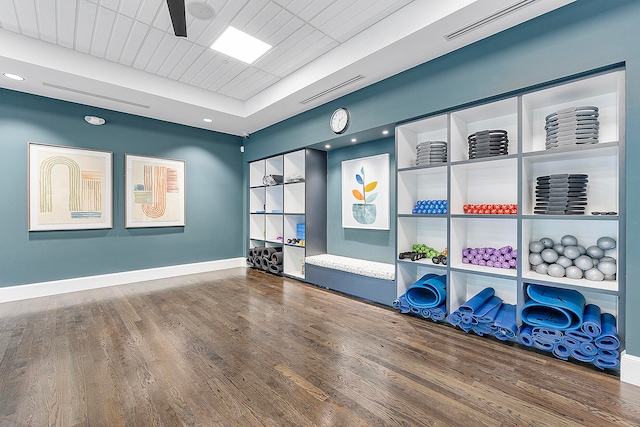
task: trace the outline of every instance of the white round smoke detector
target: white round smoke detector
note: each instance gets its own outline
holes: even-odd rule
[[[204,20],[210,20],[215,16],[215,12],[212,7],[203,2],[194,1],[196,2],[191,2],[187,4],[187,10],[190,15],[197,19]]]

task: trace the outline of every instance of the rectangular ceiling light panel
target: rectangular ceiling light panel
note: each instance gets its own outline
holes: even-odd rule
[[[251,64],[268,51],[272,46],[245,33],[231,26],[229,26],[223,33],[211,46],[212,49],[246,63]]]

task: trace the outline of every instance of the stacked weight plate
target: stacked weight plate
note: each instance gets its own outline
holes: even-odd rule
[[[549,115],[545,118],[546,124],[545,128],[546,132],[546,137],[545,148],[549,149],[567,146],[586,144],[594,144],[598,143],[599,133],[599,116],[598,107],[590,106],[584,106],[582,107],[574,107],[563,109]]]
[[[484,130],[472,134],[468,136],[469,155],[469,159],[473,159],[487,157],[504,155],[508,155],[508,138],[506,130]]]
[[[583,215],[587,204],[587,195],[586,191],[588,179],[588,175],[584,174],[553,174],[555,175],[541,176],[537,178],[536,192],[536,203],[533,214],[560,215]]]
[[[447,159],[447,145],[446,141],[425,141],[417,144],[416,149],[417,156],[416,159],[416,166],[424,166],[439,163],[446,163]]]

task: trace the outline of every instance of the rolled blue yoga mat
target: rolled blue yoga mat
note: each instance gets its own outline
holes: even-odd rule
[[[599,356],[596,356],[593,361],[594,366],[598,367],[600,369],[615,369],[619,368],[621,362],[617,359],[606,359]]]
[[[595,355],[587,355],[583,353],[582,352],[579,348],[575,349],[571,349],[571,356],[577,360],[583,362],[593,362],[595,358]]]
[[[620,346],[620,341],[618,335],[617,336],[616,320],[614,316],[608,313],[603,313],[601,316],[602,331],[601,335],[595,338],[595,344],[600,348],[610,350],[617,350]]]
[[[473,325],[469,324],[460,323],[458,326],[464,331],[467,333],[470,331]]]
[[[473,314],[493,296],[494,296],[495,292],[494,288],[487,287],[470,299],[464,304],[460,306],[458,310],[462,313],[468,313]]]
[[[571,349],[567,345],[562,342],[557,342],[559,343],[555,343],[552,352],[553,355],[558,358],[564,360],[568,360],[568,359],[571,354]]]
[[[440,276],[432,274],[428,274],[419,279],[415,284],[408,288],[405,294],[408,301],[412,306],[422,308],[430,308],[439,306],[446,301],[446,276]]]
[[[451,324],[455,326],[457,326],[460,324],[462,317],[461,313],[458,311],[454,311],[447,316],[447,321]]]
[[[588,356],[593,356],[595,357],[598,353],[597,347],[596,346],[594,342],[582,342],[579,347],[581,353]]]
[[[578,340],[570,336],[565,335],[562,339],[562,343],[566,345],[569,349],[574,349],[579,348],[581,341]]]
[[[570,337],[580,342],[588,342],[594,339],[583,332],[579,329],[575,330],[565,331],[565,336]]]
[[[410,312],[414,314],[420,315],[422,310],[421,308],[413,306],[410,307]]]
[[[435,321],[442,321],[445,319],[446,315],[446,306],[447,305],[443,304],[441,306],[437,307],[431,309],[431,319]]]
[[[522,324],[521,326],[518,334],[519,340],[522,344],[528,347],[532,346],[533,344],[532,331],[532,327],[529,325]]]
[[[461,312],[461,322],[462,324],[466,324],[473,325],[478,323],[477,321],[472,314],[463,312],[462,314]]]
[[[551,352],[554,348],[554,344],[549,342],[541,341],[537,339],[534,336],[533,341],[533,346],[541,350],[547,351]]]
[[[596,305],[592,304],[585,305],[583,323],[581,327],[582,332],[589,336],[594,338],[600,336],[602,331],[601,328],[601,312],[600,308]]]
[[[420,315],[426,319],[430,318],[431,316],[431,310],[428,308],[422,308],[420,311]]]
[[[479,323],[472,326],[472,331],[478,335],[480,336],[487,335],[491,334],[493,331],[490,325],[486,323]]]
[[[551,329],[568,330],[579,328],[583,321],[584,308],[586,302],[582,294],[573,290],[549,287],[530,284],[527,288],[527,293],[531,299],[527,301],[521,311],[522,320],[528,324],[535,326],[543,326]]]
[[[480,323],[493,323],[499,310],[502,303],[502,299],[494,295],[485,302],[474,314],[479,324]]]
[[[563,335],[561,331],[546,328],[537,326],[532,329],[532,335],[541,341],[545,341],[553,343],[557,343],[562,341]]]
[[[411,308],[411,307],[408,302],[405,295],[403,295],[398,298],[398,302],[399,308],[401,313],[405,314],[410,312]]]
[[[617,350],[610,350],[598,348],[597,353],[598,351],[598,356],[596,357],[601,358],[607,360],[618,360],[619,358],[619,351]]]
[[[494,324],[494,335],[500,340],[506,340],[515,337],[517,332],[516,315],[517,310],[515,305],[507,304],[503,304],[501,305]]]

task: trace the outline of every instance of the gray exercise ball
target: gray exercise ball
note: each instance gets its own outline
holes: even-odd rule
[[[611,262],[600,262],[597,266],[598,270],[602,272],[605,276],[615,274],[617,269],[615,263]]]
[[[534,266],[537,266],[543,263],[544,263],[544,261],[542,257],[539,253],[530,253],[529,256],[529,263]]]
[[[554,244],[554,242],[551,238],[545,237],[544,237],[538,240],[544,244],[546,248],[552,248]]]
[[[558,264],[550,264],[548,268],[548,275],[554,277],[564,277],[565,273],[565,268]]]
[[[573,261],[565,256],[561,256],[556,260],[556,264],[558,264],[566,268],[573,265]]]
[[[551,248],[555,251],[560,255],[563,255],[565,248],[562,243],[557,243]]]
[[[579,268],[573,265],[568,267],[565,270],[565,275],[567,278],[574,279],[579,279],[583,278],[583,271]]]
[[[585,255],[581,255],[581,256],[575,259],[574,261],[574,265],[584,271],[586,271],[594,268],[593,263],[593,261],[589,256]]]
[[[543,263],[536,265],[535,268],[536,273],[546,275],[548,274],[548,269],[549,265],[543,262]]]
[[[597,241],[597,246],[602,249],[606,251],[607,250],[614,249],[616,246],[616,240],[610,237],[602,236],[604,237],[600,237]]]
[[[543,250],[540,255],[544,261],[551,264],[551,263],[555,263],[559,256],[557,252],[554,250],[549,248],[544,250]]]
[[[564,256],[572,260],[576,259],[577,258],[581,255],[579,250],[577,246],[568,246],[564,248]]]
[[[594,245],[587,248],[587,252],[586,254],[592,258],[601,259],[604,255],[604,250],[599,247],[595,245]]]
[[[587,280],[594,281],[600,281],[604,280],[604,275],[601,271],[596,268],[592,268],[584,272],[584,276]]]
[[[545,246],[542,242],[538,241],[534,241],[529,244],[529,249],[530,253],[534,253],[538,254],[544,250]]]
[[[564,246],[577,246],[578,244],[578,240],[575,236],[571,235],[566,235],[561,238],[561,244]]]

